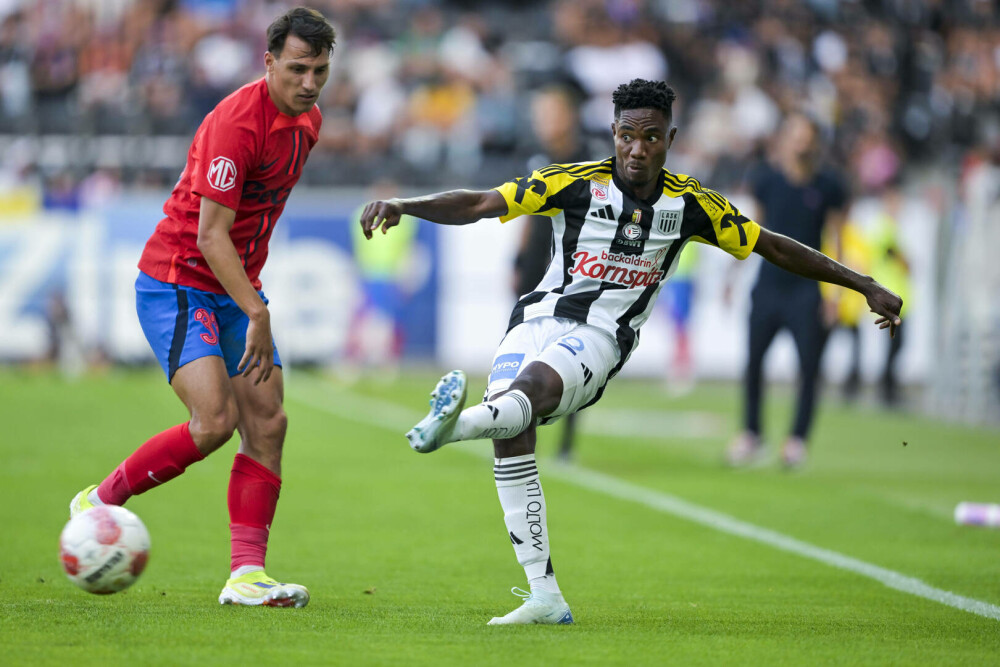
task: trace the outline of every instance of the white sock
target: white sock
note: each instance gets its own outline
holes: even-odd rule
[[[546,522],[546,505],[533,454],[495,460],[494,475],[500,502],[504,512],[504,520],[519,563],[524,569],[532,591],[538,589],[550,592],[560,592],[551,565],[548,534]]]
[[[231,572],[231,578],[236,578],[252,572],[263,571],[264,569],[263,565],[244,565]]]
[[[101,500],[97,492],[97,487],[87,494],[87,500],[94,506],[102,506],[106,504],[103,500]]]
[[[495,399],[466,409],[460,414],[453,435],[454,440],[470,440],[486,438],[499,439],[509,439],[526,430],[532,422],[532,410],[530,402],[522,391],[513,390]]]

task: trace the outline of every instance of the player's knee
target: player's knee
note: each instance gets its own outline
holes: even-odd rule
[[[558,407],[561,399],[562,389],[562,379],[555,371],[548,367],[538,368],[533,364],[517,377],[509,389],[522,391],[528,398],[536,415],[540,416],[549,414]]]
[[[237,428],[239,415],[236,405],[228,403],[206,411],[195,411],[192,417],[190,428],[192,437],[203,452],[211,451],[220,447],[230,439]]]
[[[287,415],[283,409],[279,409],[275,414],[267,418],[262,425],[262,432],[265,440],[272,451],[280,452],[283,445],[288,423]]]
[[[509,439],[493,439],[494,451],[494,456],[499,459],[531,454],[535,452],[535,445],[536,441],[535,432],[535,427],[531,426],[529,429],[514,437]]]

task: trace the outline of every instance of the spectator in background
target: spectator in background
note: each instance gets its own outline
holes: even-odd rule
[[[755,462],[764,451],[761,436],[761,411],[763,399],[763,359],[776,335],[787,328],[795,342],[799,359],[799,388],[795,421],[781,452],[782,463],[789,468],[800,466],[806,460],[806,443],[812,423],[818,385],[821,356],[827,333],[818,283],[793,274],[769,263],[764,263],[752,292],[747,363],[744,388],[745,395],[744,430],[728,448],[728,462],[738,467]],[[789,115],[783,122],[779,132],[773,162],[761,164],[752,177],[752,192],[758,203],[758,219],[767,229],[790,237],[818,251],[825,230],[833,226],[838,232],[848,205],[847,187],[840,173],[822,164],[820,127],[805,114],[798,112]]]
[[[363,292],[361,300],[352,317],[345,349],[345,363],[340,370],[350,379],[354,379],[362,368],[373,367],[379,371],[374,377],[391,380],[398,374],[400,358],[404,342],[404,332],[400,323],[406,292],[405,284],[417,229],[416,221],[408,218],[405,231],[398,235],[388,235],[381,244],[366,243],[360,223],[363,206],[355,211],[350,228],[352,245]],[[384,180],[373,187],[370,194],[378,198],[392,198],[398,194],[396,183]]]
[[[850,355],[849,369],[842,386],[842,393],[845,400],[850,401],[856,399],[861,387],[861,344],[860,323],[867,310],[866,301],[856,299],[854,293],[836,286],[825,283],[820,286],[825,303],[831,304],[826,316],[833,320],[833,326],[847,333],[850,339]],[[859,273],[873,275],[870,246],[863,231],[853,221],[845,220],[839,235],[841,262]],[[832,256],[838,252],[834,245],[837,239],[828,235],[824,242],[823,253]]]
[[[906,314],[911,296],[910,281],[910,265],[900,242],[899,218],[902,200],[899,187],[894,184],[886,188],[882,198],[883,209],[871,233],[872,263],[872,275],[878,275],[887,287],[902,297],[905,304],[900,314]],[[880,381],[880,398],[887,407],[897,406],[900,400],[896,365],[906,334],[901,335],[902,327],[890,341]]]
[[[673,356],[668,365],[666,373],[666,386],[668,391],[675,396],[686,395],[692,391],[696,381],[690,333],[691,312],[695,290],[695,271],[700,250],[695,245],[690,244],[681,255],[675,273],[664,283],[662,304],[667,313],[674,332]]]

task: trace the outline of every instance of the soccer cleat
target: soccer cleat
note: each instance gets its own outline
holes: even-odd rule
[[[69,506],[70,512],[70,519],[85,511],[94,507],[88,498],[89,493],[96,489],[98,485],[92,485],[87,487],[74,496]]]
[[[573,624],[574,620],[570,609],[560,592],[553,593],[539,590],[530,593],[516,587],[510,591],[525,601],[521,606],[502,617],[493,617],[487,625],[553,624]]]
[[[746,432],[741,434],[732,442],[727,451],[726,458],[728,465],[734,467],[740,467],[749,466],[759,462],[764,453],[764,448],[758,436]]]
[[[455,428],[459,415],[464,407],[467,394],[467,383],[465,373],[456,369],[442,377],[431,394],[430,411],[426,417],[405,434],[412,449],[421,453],[429,453],[452,441],[451,436]]]
[[[787,439],[783,446],[781,454],[782,465],[787,469],[795,469],[801,467],[806,462],[807,456],[807,450],[804,441],[800,438],[792,436]]]
[[[246,605],[255,606],[259,605],[275,607],[303,607],[307,605],[310,598],[308,590],[303,586],[295,584],[281,583],[269,577],[264,571],[260,570],[234,578],[228,580],[219,597],[219,603],[223,605]]]

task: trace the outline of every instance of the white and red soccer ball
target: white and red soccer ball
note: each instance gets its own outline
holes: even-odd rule
[[[97,594],[109,594],[118,592],[132,585],[144,569],[148,560],[150,544],[149,533],[140,519],[129,510],[116,506],[99,506],[87,510],[70,519],[60,535],[60,559],[64,570],[71,581],[86,591]]]

